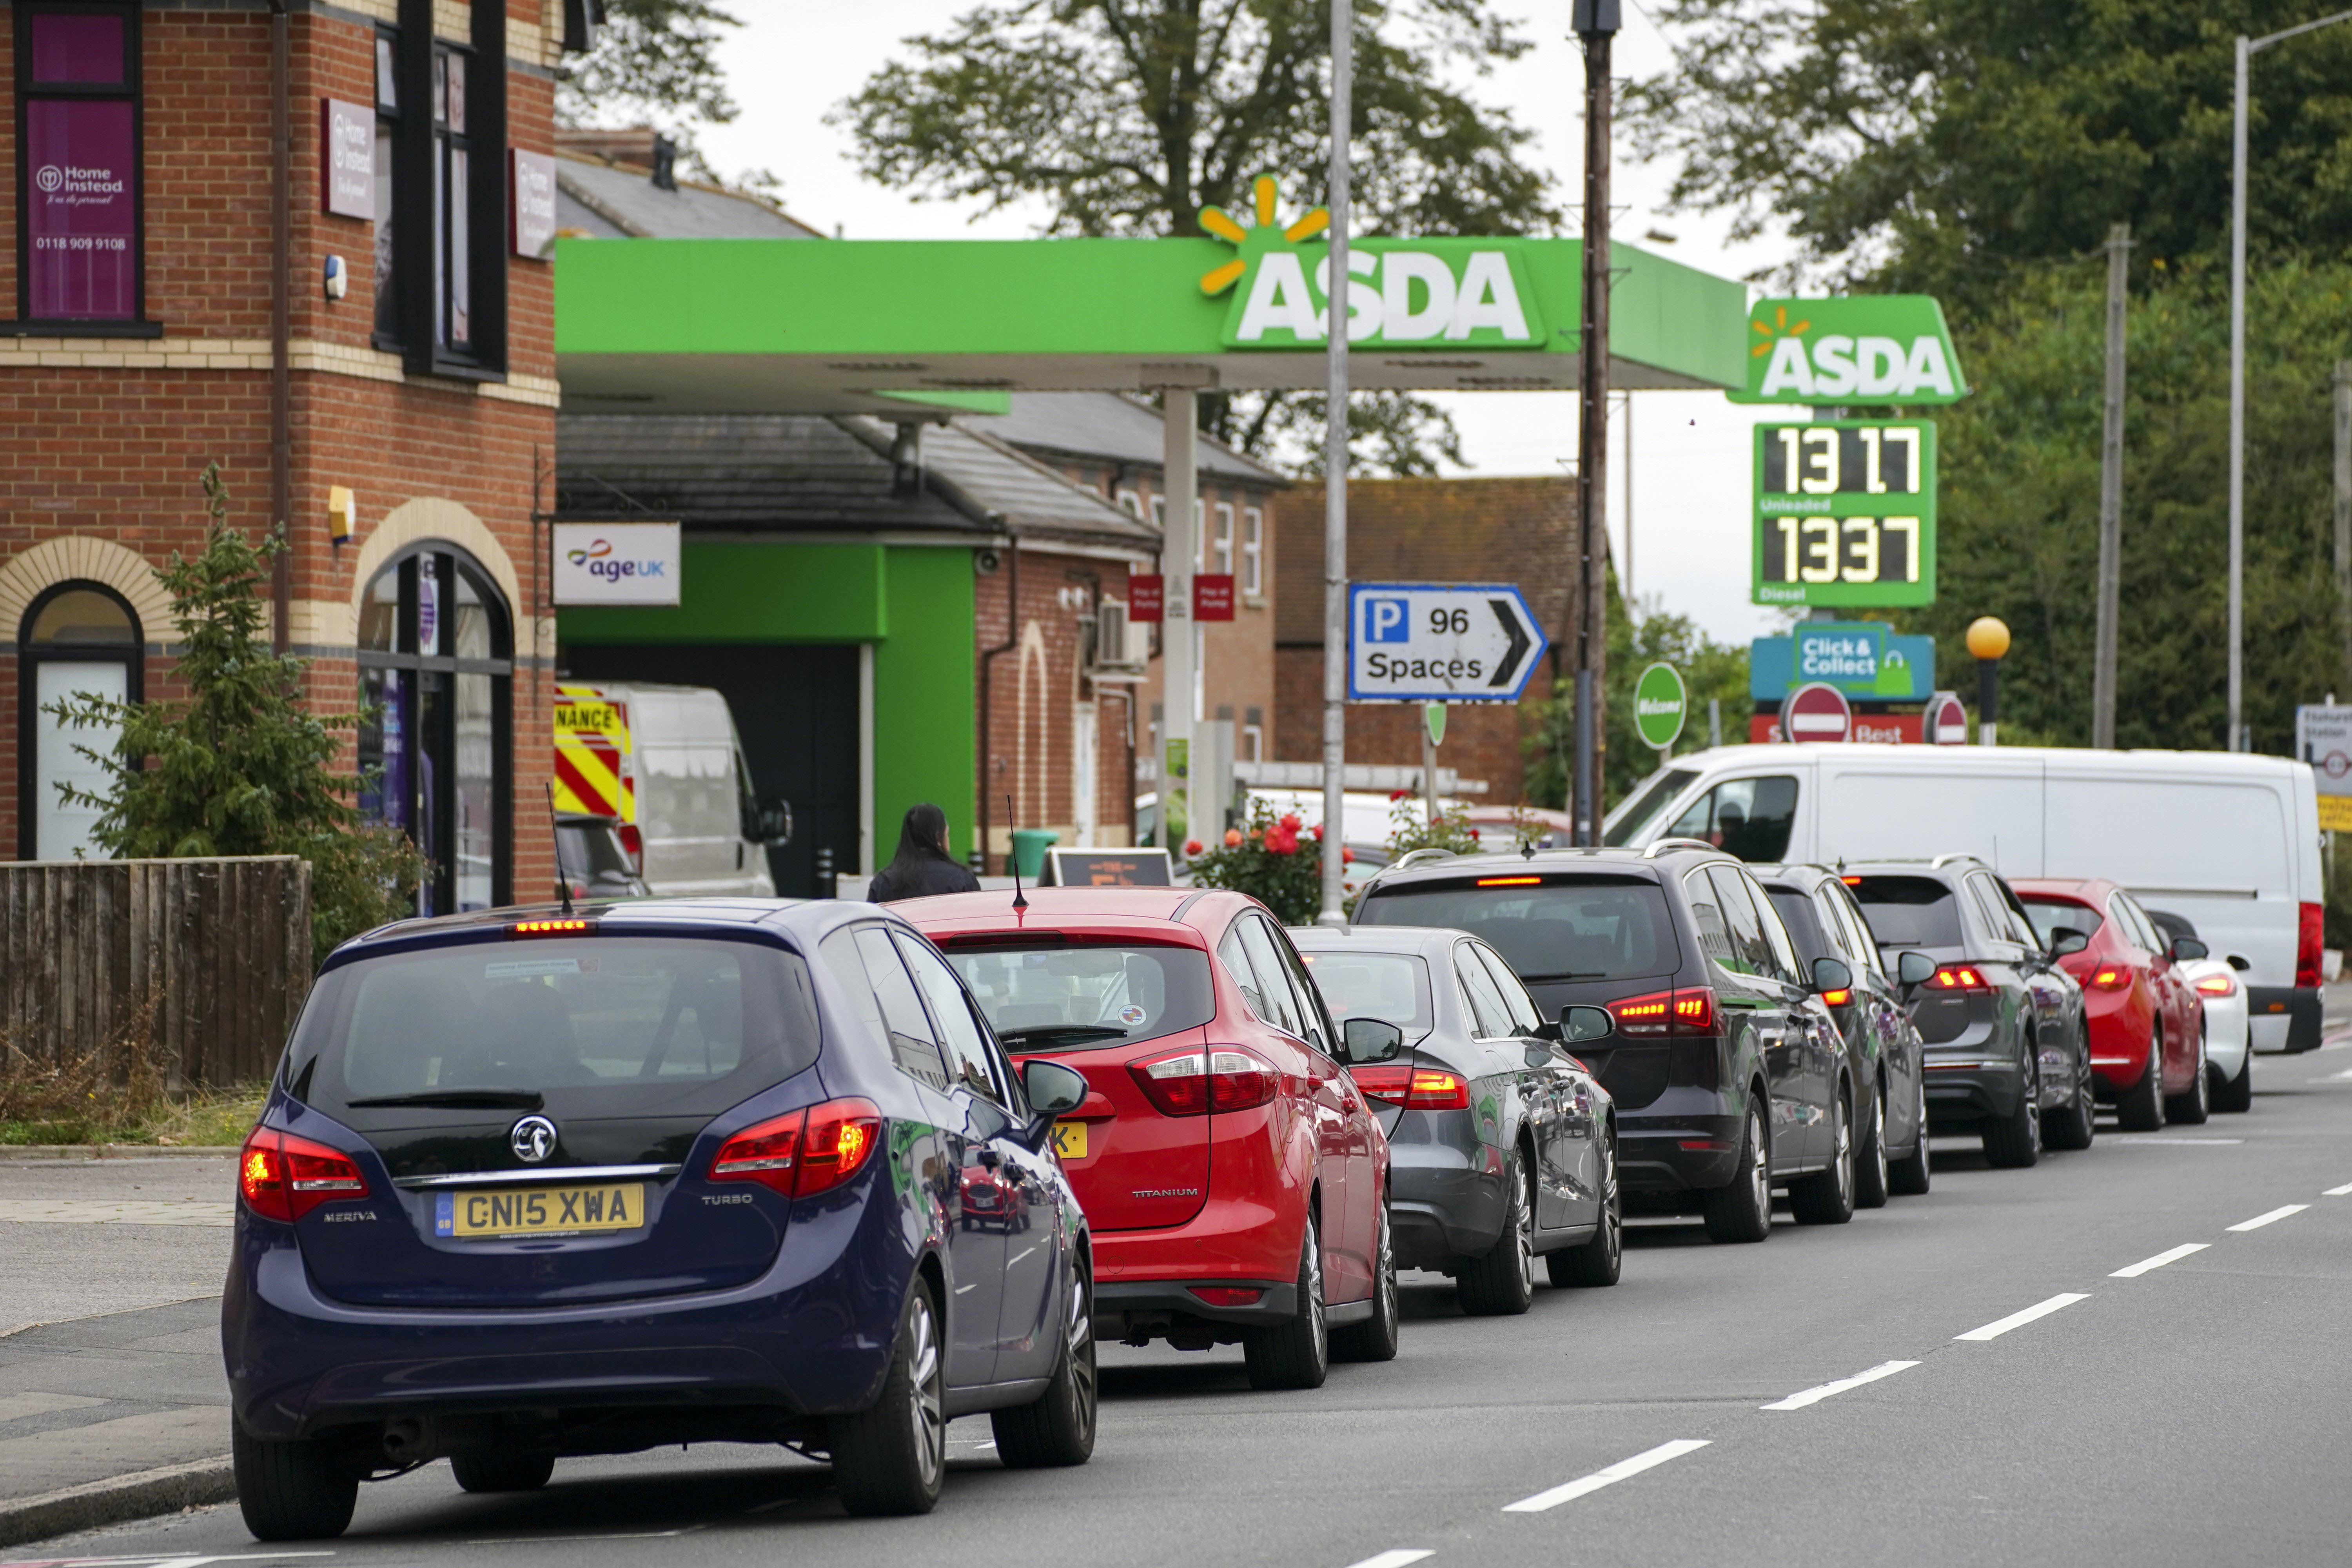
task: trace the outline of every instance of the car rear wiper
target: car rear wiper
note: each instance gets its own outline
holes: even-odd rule
[[[544,1106],[543,1095],[533,1090],[482,1089],[453,1089],[357,1099],[344,1102],[352,1109],[402,1108],[438,1108],[469,1110],[537,1110]]]
[[[1066,1024],[1048,1024],[999,1031],[998,1037],[1003,1042],[1051,1039],[1075,1044],[1090,1041],[1126,1037],[1129,1031],[1121,1027]]]

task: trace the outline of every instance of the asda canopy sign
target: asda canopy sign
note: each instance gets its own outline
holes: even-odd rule
[[[1890,295],[1822,299],[1769,299],[1758,301],[1748,319],[1748,375],[1744,390],[1727,392],[1729,400],[1744,403],[1948,405],[1969,394],[1938,302],[1927,295]]]

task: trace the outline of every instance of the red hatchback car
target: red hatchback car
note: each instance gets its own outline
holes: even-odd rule
[[[2057,960],[2082,988],[2100,1099],[2115,1101],[2123,1129],[2153,1131],[2169,1121],[2194,1123],[2208,1120],[2210,1088],[2205,1066],[2202,1001],[2176,963],[2174,947],[2127,892],[2105,879],[2008,879],[2042,938],[2054,946],[2054,933],[2063,927],[2085,933],[2089,944]]]
[[[929,936],[961,974],[1015,1061],[1045,1054],[1087,1078],[1089,1094],[1055,1129],[1062,1163],[1091,1223],[1097,1335],[1139,1345],[1162,1337],[1179,1350],[1241,1342],[1256,1387],[1318,1386],[1329,1360],[1390,1360],[1397,1347],[1398,1296],[1387,1201],[1390,1152],[1382,1123],[1343,1065],[1346,1051],[1298,955],[1265,908],[1244,894],[1181,889],[1034,889],[1022,910],[1002,891],[905,900],[892,907]],[[1394,1055],[1402,1039],[1394,1026],[1360,1019],[1349,1032],[1366,1061]]]

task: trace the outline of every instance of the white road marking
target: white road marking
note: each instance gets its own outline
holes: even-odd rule
[[[63,1410],[91,1407],[104,1404],[105,1400],[83,1396],[35,1392],[0,1395],[0,1423]]]
[[[1987,1342],[2088,1298],[2087,1293],[2061,1293],[2018,1312],[1955,1337],[1956,1341]]]
[[[277,1561],[280,1559],[326,1557],[337,1554],[331,1551],[289,1551],[243,1554],[183,1555],[152,1553],[133,1556],[92,1556],[0,1562],[0,1568],[123,1568],[136,1564],[196,1565],[221,1563]]]
[[[698,1524],[664,1531],[639,1532],[621,1532],[547,1537],[523,1537],[481,1538],[464,1542],[469,1545],[504,1545],[582,1542],[590,1542],[665,1539],[677,1537],[701,1531],[705,1526]]]
[[[1503,1512],[1540,1512],[1595,1491],[1710,1445],[1708,1440],[1675,1439],[1620,1461],[1593,1473],[1506,1506]]]
[[[2231,1232],[2247,1232],[2260,1228],[2305,1210],[2309,1205],[2296,1204],[2284,1205],[2225,1228]]]
[[[2347,1184],[2326,1190],[2322,1195],[2335,1196],[2352,1195],[2352,1183]]]
[[[1353,1564],[1350,1568],[1402,1568],[1433,1555],[1433,1551],[1426,1549],[1390,1549]]]
[[[2352,1079],[2352,1068],[2328,1075],[2326,1079],[2310,1080],[2314,1082],[2338,1081]]]
[[[2241,1138],[2175,1137],[2127,1134],[2122,1136],[2118,1146],[2128,1147],[2146,1145],[2189,1146],[2230,1146],[2242,1144],[2246,1141]]]
[[[1897,1360],[1886,1362],[1860,1373],[1808,1389],[1759,1407],[1767,1411],[1795,1410],[1804,1408],[1833,1395],[1879,1380],[1919,1364],[1916,1361]]]
[[[235,1205],[231,1203],[192,1200],[178,1202],[127,1200],[115,1201],[100,1200],[16,1199],[0,1201],[0,1221],[32,1223],[100,1224],[214,1227],[232,1227],[235,1222]]]
[[[2208,1247],[2210,1244],[2192,1243],[2179,1246],[2112,1273],[2109,1277],[2127,1279],[2137,1278]]]

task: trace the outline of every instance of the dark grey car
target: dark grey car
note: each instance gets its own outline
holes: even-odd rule
[[[1612,1103],[1606,1090],[1559,1039],[1558,1020],[1547,1022],[1499,952],[1457,930],[1391,926],[1292,929],[1289,933],[1334,1016],[1384,1018],[1403,1031],[1406,1048],[1393,1062],[1351,1069],[1357,1087],[1379,1108],[1391,1148],[1391,1214],[1398,1263],[1453,1276],[1465,1310],[1477,1314],[1524,1313],[1532,1300],[1535,1259],[1541,1256],[1554,1285],[1613,1285],[1620,1276],[1622,1239]]]

